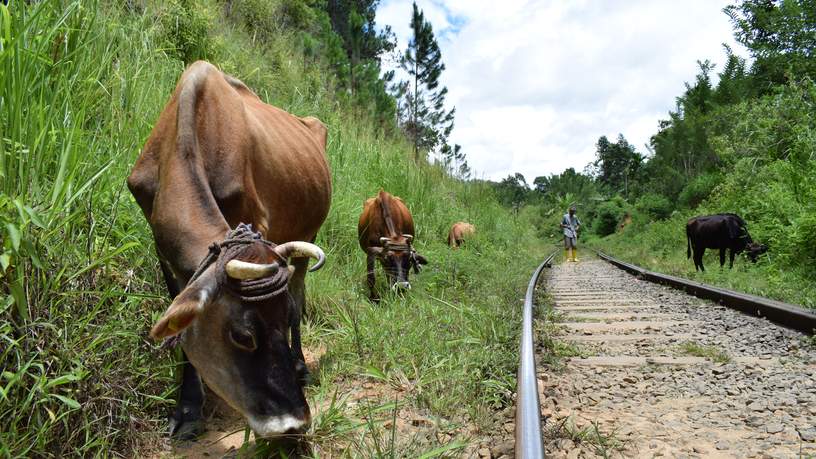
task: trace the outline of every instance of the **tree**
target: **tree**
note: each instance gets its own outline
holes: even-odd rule
[[[453,148],[445,142],[440,151],[443,165],[448,172],[453,176],[463,179],[468,179],[470,176],[470,168],[465,158],[465,154],[461,152],[461,145],[455,144]]]
[[[609,188],[612,193],[622,192],[624,196],[628,198],[630,184],[639,172],[643,162],[643,158],[623,136],[619,135],[616,143],[611,143],[606,136],[599,137],[596,147],[597,160],[592,163],[594,174],[598,181]]]
[[[414,35],[400,61],[400,66],[412,79],[400,83],[397,88],[397,94],[400,100],[398,110],[402,126],[414,145],[415,160],[419,161],[420,151],[427,152],[446,145],[448,136],[453,128],[455,108],[446,111],[444,103],[448,88],[439,87],[439,78],[445,69],[440,50],[431,25],[425,18],[423,13],[414,2],[412,17],[410,25]]]
[[[360,73],[367,71],[366,67],[375,67],[379,71],[381,55],[395,50],[396,40],[390,26],[385,26],[383,30],[378,32],[375,19],[379,0],[328,0],[325,4],[325,8],[330,18],[332,28],[341,39],[349,64],[349,88],[353,94],[359,90]]]
[[[806,77],[816,80],[816,0],[742,0],[740,3],[728,6],[724,10],[731,20],[737,41],[748,48],[755,60],[751,69],[761,94],[768,93],[774,85],[785,83],[791,78],[799,79]]]
[[[543,176],[536,177],[533,182],[534,187],[537,192],[544,195],[549,194],[562,195],[568,193],[576,195],[582,195],[589,191],[593,188],[592,177],[576,172],[574,168],[569,168],[557,175]]]
[[[521,173],[514,173],[495,185],[498,198],[505,206],[510,206],[517,208],[523,204],[527,200],[530,190],[525,178]]]

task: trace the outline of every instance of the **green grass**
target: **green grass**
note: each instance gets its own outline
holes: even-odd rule
[[[732,360],[728,354],[714,346],[707,346],[692,342],[686,342],[679,345],[680,349],[683,353],[691,356],[702,357],[710,360],[716,363],[728,363]]]
[[[148,2],[144,12],[129,11],[116,2],[104,3],[50,0],[27,6],[17,1],[11,11],[0,5],[0,238],[0,457],[132,456],[163,448],[165,424],[175,390],[171,356],[147,338],[147,331],[168,304],[147,224],[125,186],[125,178],[185,65],[174,57],[163,28],[169,11],[163,2]],[[474,434],[466,427],[475,425],[482,436],[494,433],[494,412],[512,404],[521,300],[530,274],[547,252],[523,217],[513,217],[497,204],[489,187],[452,180],[435,166],[414,166],[409,145],[366,122],[334,96],[332,80],[320,60],[305,60],[282,25],[263,43],[222,17],[218,2],[198,2],[199,13],[212,19],[207,36],[209,59],[253,87],[263,99],[299,115],[318,115],[330,128],[328,151],[334,182],[332,209],[317,241],[328,253],[328,267],[309,277],[305,346],[326,349],[308,397],[315,418],[307,439],[315,455],[394,457],[461,454]],[[405,199],[417,222],[416,246],[431,261],[407,297],[387,297],[377,306],[366,301],[364,257],[356,242],[356,222],[364,201],[381,187]],[[450,251],[445,245],[448,226],[459,219],[474,222],[479,232],[464,250]],[[395,434],[393,421],[408,415],[432,420],[422,437]],[[348,397],[365,382],[382,389],[382,396],[352,406]]]
[[[616,432],[614,431],[607,433],[602,432],[597,422],[593,421],[590,425],[580,428],[575,425],[574,417],[570,416],[557,423],[552,423],[548,425],[544,433],[544,437],[548,439],[568,439],[577,444],[582,444],[592,450],[594,454],[600,457],[607,458],[611,457],[613,453],[622,451],[625,447],[624,442],[616,437]]]
[[[668,220],[646,223],[638,222],[613,235],[603,238],[594,238],[589,244],[617,258],[654,271],[686,278],[692,280],[804,306],[810,308],[816,308],[816,284],[812,276],[812,267],[793,262],[787,256],[777,253],[784,248],[772,246],[768,253],[761,256],[756,264],[751,263],[744,255],[736,255],[732,269],[728,269],[728,256],[724,268],[719,267],[719,250],[706,250],[704,257],[705,272],[695,272],[693,261],[686,256],[687,248],[685,232],[685,224],[688,217],[706,212],[698,210],[694,212],[679,213]],[[755,239],[760,240],[760,236],[752,233]]]

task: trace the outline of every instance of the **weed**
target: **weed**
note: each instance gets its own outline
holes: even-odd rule
[[[603,433],[596,421],[592,421],[589,425],[582,428],[577,427],[573,416],[569,416],[556,423],[548,424],[543,437],[550,439],[566,438],[577,444],[581,444],[588,445],[596,455],[606,458],[611,457],[612,452],[624,450],[625,444],[615,436],[616,431],[614,430],[609,433]]]
[[[707,346],[692,342],[686,342],[679,345],[682,352],[688,355],[705,358],[717,363],[727,363],[732,360],[728,354],[714,346]]]

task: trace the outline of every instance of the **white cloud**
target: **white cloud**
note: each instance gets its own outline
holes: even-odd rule
[[[580,170],[594,158],[594,144],[602,134],[614,139],[620,132],[643,153],[650,136],[656,132],[658,120],[666,118],[685,82],[693,80],[698,70],[696,61],[708,59],[720,63],[725,59],[721,44],[728,43],[738,52],[743,49],[734,43],[729,19],[721,12],[728,0],[596,0],[566,1],[420,0],[418,4],[434,27],[447,68],[442,81],[449,88],[448,104],[456,106],[457,116],[452,141],[461,145],[476,176],[497,179],[519,171],[531,182],[535,176],[558,173],[571,166]],[[378,25],[391,25],[403,50],[410,37],[411,0],[384,0],[378,11]]]

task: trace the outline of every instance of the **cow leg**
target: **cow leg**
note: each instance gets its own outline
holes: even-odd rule
[[[732,269],[735,255],[735,253],[733,249],[730,249],[729,254],[729,268]]]
[[[370,300],[375,302],[380,300],[375,290],[376,283],[375,274],[375,257],[372,255],[367,255],[366,261],[367,275],[367,284],[369,291],[369,296]]]
[[[169,433],[171,437],[180,440],[193,440],[203,431],[202,410],[204,399],[203,387],[197,371],[189,361],[186,355],[182,350],[182,379],[175,411],[170,417],[169,424]]]
[[[289,280],[289,291],[292,297],[294,304],[293,309],[290,314],[289,321],[291,333],[291,346],[293,357],[295,361],[295,368],[296,374],[300,382],[305,385],[308,378],[308,370],[305,364],[305,358],[302,349],[300,327],[303,314],[306,308],[305,295],[305,278],[307,271],[309,258],[293,258],[290,264],[296,268]]]
[[[719,256],[720,264],[721,268],[723,268],[725,261],[725,254],[726,250],[725,248],[721,248],[719,252]]]
[[[700,271],[705,271],[703,263],[703,256],[706,248],[702,248],[702,247],[695,251],[694,256],[695,265],[697,268],[698,266]]]
[[[174,359],[178,362],[178,367],[181,371],[181,384],[175,409],[169,418],[169,433],[171,437],[181,440],[191,440],[195,438],[203,431],[202,412],[204,397],[202,384],[197,371],[189,361],[185,353],[183,351],[176,353]],[[177,296],[180,290],[178,283],[168,266],[163,262],[159,262],[171,300]]]

